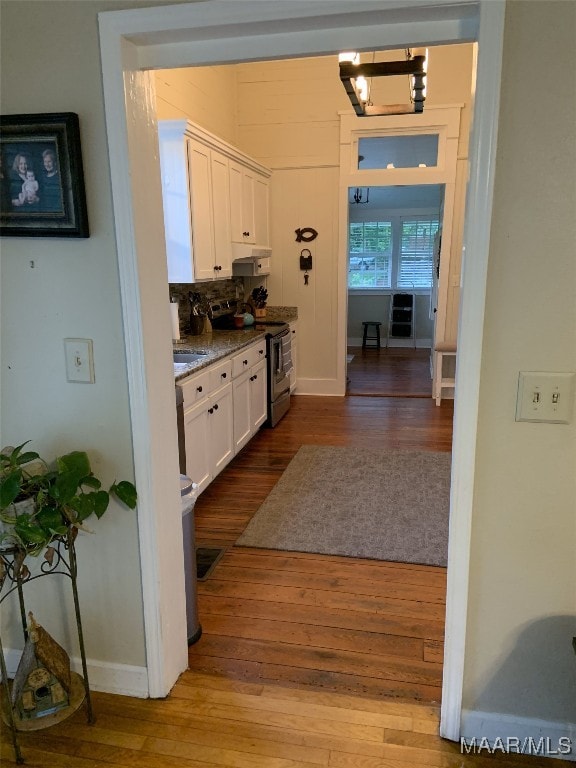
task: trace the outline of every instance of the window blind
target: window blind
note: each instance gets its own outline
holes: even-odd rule
[[[402,219],[398,276],[397,283],[397,288],[429,288],[432,284],[433,255],[434,237],[438,230],[439,222],[434,216],[415,219]]]

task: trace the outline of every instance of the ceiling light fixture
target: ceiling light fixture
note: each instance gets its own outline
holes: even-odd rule
[[[363,199],[363,195],[361,187],[356,189],[353,195],[353,202],[356,204],[365,204],[369,203],[369,189],[367,186],[366,191],[366,199]]]
[[[412,51],[408,48],[406,60],[361,64],[359,54],[352,52],[347,52],[339,55],[340,78],[356,113],[359,117],[415,113],[422,113],[426,96],[426,82],[428,55],[427,49],[417,48]],[[382,105],[378,106],[369,103],[367,79],[381,76],[409,76],[411,87],[411,104]]]

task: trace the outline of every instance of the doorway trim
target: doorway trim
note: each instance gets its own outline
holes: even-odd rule
[[[353,8],[335,0],[311,0],[307,4],[285,0],[281,3],[224,2],[204,2],[99,13],[101,58],[126,349],[135,471],[139,492],[138,514],[149,696],[164,697],[186,666],[184,587],[181,563],[182,536],[177,479],[177,439],[172,368],[164,340],[170,337],[169,312],[159,314],[166,297],[167,273],[165,259],[153,81],[147,69],[333,53],[346,49],[402,48],[408,43],[434,44],[478,41],[477,95],[470,152],[470,176],[466,222],[462,305],[467,308],[459,323],[460,353],[455,419],[447,616],[441,735],[454,740],[459,739],[465,650],[469,557],[481,352],[498,119],[504,10],[503,0],[447,0],[357,1]],[[346,314],[342,305],[339,314],[339,334],[344,338]],[[337,365],[344,371],[344,347],[340,344]],[[345,296],[345,284],[339,269],[339,297]]]
[[[346,261],[346,292],[345,303],[347,316],[348,288],[348,247],[349,187],[376,187],[444,185],[444,197],[442,221],[443,231],[441,250],[439,284],[441,291],[437,305],[433,343],[444,340],[448,297],[448,283],[456,197],[458,153],[462,104],[427,107],[423,115],[409,114],[405,115],[373,117],[359,123],[354,113],[342,113],[340,121],[340,174],[339,219],[346,224],[339,227],[339,264]],[[437,164],[428,168],[358,169],[359,139],[366,138],[412,136],[420,134],[437,134],[439,139]],[[339,369],[339,385],[345,392],[346,370],[343,380]],[[346,328],[346,335],[337,342],[347,347],[348,336]],[[431,382],[431,398],[433,390]]]

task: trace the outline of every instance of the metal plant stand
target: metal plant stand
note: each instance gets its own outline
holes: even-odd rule
[[[78,677],[83,687],[83,695],[79,700],[78,705],[61,710],[59,721],[73,714],[85,698],[88,723],[93,724],[94,718],[91,701],[77,585],[77,562],[74,542],[77,529],[69,529],[67,534],[56,537],[47,549],[38,574],[32,575],[26,564],[27,551],[18,547],[0,548],[0,606],[12,593],[17,592],[24,638],[28,638],[24,593],[24,587],[37,579],[56,574],[62,575],[69,578],[71,582],[82,666],[83,678]],[[13,707],[2,642],[0,634],[0,689],[4,719],[10,728],[15,755],[16,763],[20,764],[24,763],[18,740],[18,732],[33,729],[24,727]],[[34,731],[54,725],[55,720],[48,716],[34,720]]]

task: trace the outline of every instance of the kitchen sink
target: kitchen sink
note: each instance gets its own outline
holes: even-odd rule
[[[174,351],[173,356],[174,363],[184,363],[182,364],[192,363],[202,359],[206,357],[207,353],[205,352],[186,352]]]

